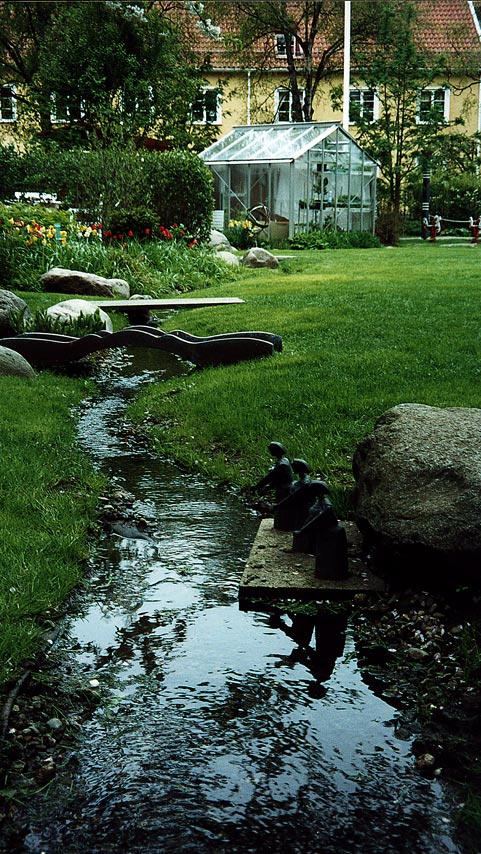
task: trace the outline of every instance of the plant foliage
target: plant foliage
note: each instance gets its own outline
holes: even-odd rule
[[[330,229],[313,229],[308,232],[299,234],[288,242],[291,249],[314,249],[321,250],[325,249],[368,248],[375,248],[381,246],[379,238],[371,233],[362,231],[348,232]]]
[[[178,16],[172,13],[175,5],[153,3],[143,0],[134,3],[109,1],[52,3],[36,2],[5,2],[0,5],[0,79],[17,84],[16,96],[23,135],[38,136],[43,141],[57,140],[61,147],[89,146],[133,139],[141,140],[154,132],[157,139],[184,146],[193,143],[198,131],[205,137],[205,128],[197,128],[191,121],[191,106],[203,81],[203,69],[198,67],[191,45],[178,25]]]
[[[37,310],[31,317],[25,317],[25,309],[9,314],[9,321],[16,335],[34,332],[59,333],[77,337],[81,337],[105,329],[98,309],[92,314],[86,315],[80,314],[79,318],[64,318],[48,315],[46,310]]]

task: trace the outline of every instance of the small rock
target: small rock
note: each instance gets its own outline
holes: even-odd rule
[[[423,774],[429,775],[434,772],[435,758],[432,754],[426,753],[417,757],[416,762],[416,767],[418,771]]]
[[[34,776],[36,781],[39,785],[45,785],[52,780],[56,773],[56,765],[54,759],[50,757],[45,760],[42,766],[35,770]]]
[[[423,661],[429,658],[429,653],[421,648],[411,647],[406,650],[406,655],[410,658],[415,661]]]
[[[54,718],[49,719],[47,722],[47,727],[48,727],[53,731],[60,729],[63,725],[60,719],[54,717]]]

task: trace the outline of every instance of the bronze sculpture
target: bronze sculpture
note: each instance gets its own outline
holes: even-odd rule
[[[271,442],[268,447],[270,454],[276,459],[276,463],[262,479],[253,487],[253,491],[260,492],[274,491],[276,502],[272,509],[274,518],[274,529],[293,532],[292,551],[315,555],[315,573],[318,577],[328,579],[342,579],[348,576],[347,540],[345,530],[339,523],[330,497],[329,486],[322,480],[310,478],[311,469],[305,460],[299,458],[293,459],[292,466],[286,455],[286,449],[281,443]],[[294,478],[295,473],[298,477],[297,482]]]
[[[280,502],[289,495],[291,486],[294,480],[294,474],[289,460],[286,455],[286,449],[281,443],[275,442],[271,442],[268,447],[269,453],[274,457],[276,461],[266,475],[253,486],[253,491],[262,493],[274,490],[276,502]]]

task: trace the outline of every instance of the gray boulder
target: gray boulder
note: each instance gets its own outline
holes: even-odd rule
[[[14,376],[26,378],[35,378],[36,374],[29,362],[21,354],[0,345],[0,376]]]
[[[40,279],[43,289],[48,292],[97,296],[107,298],[112,297],[129,298],[130,290],[128,283],[121,279],[108,279],[95,274],[55,267],[43,274]]]
[[[211,248],[217,251],[221,250],[230,249],[230,245],[229,241],[223,232],[219,231],[213,228],[211,231],[209,240],[207,245]]]
[[[77,319],[82,315],[85,317],[92,315],[98,310],[105,330],[109,332],[113,331],[112,323],[107,313],[98,307],[95,302],[78,299],[71,299],[55,304],[47,309],[47,315],[53,319],[57,319],[61,323],[67,323]]]
[[[386,570],[392,569],[406,577],[420,573],[435,577],[440,580],[458,579],[462,575],[480,580],[481,571],[481,409],[455,408],[442,409],[419,404],[401,404],[384,413],[376,422],[374,432],[359,444],[352,462],[356,481],[355,504],[358,526],[374,550],[374,556]]]
[[[18,314],[19,311],[24,311],[24,319],[31,317],[31,313],[25,301],[13,293],[4,289],[0,289],[0,338],[8,337],[16,334],[16,331],[11,324],[10,316]]]
[[[217,251],[217,257],[222,260],[229,265],[234,266],[239,266],[240,262],[239,257],[232,252],[224,250]]]
[[[242,259],[242,265],[249,267],[259,268],[260,267],[273,269],[278,267],[279,263],[276,257],[271,253],[260,247],[253,247],[247,250]]]

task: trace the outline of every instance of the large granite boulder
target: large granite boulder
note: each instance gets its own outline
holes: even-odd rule
[[[6,347],[0,346],[0,376],[14,376],[26,378],[35,378],[36,374],[29,362],[20,354]]]
[[[116,297],[128,299],[130,294],[130,288],[126,280],[116,278],[108,279],[95,274],[55,267],[43,274],[40,279],[44,291],[58,293],[88,295],[107,298]]]
[[[112,323],[107,313],[98,307],[95,302],[78,299],[71,299],[55,304],[47,309],[47,315],[53,319],[55,319],[60,323],[68,323],[79,319],[80,316],[88,317],[94,314],[97,310],[103,323],[104,329],[109,332],[113,331]]]
[[[359,444],[352,462],[356,481],[355,500],[357,524],[374,550],[373,555],[386,570],[393,570],[405,577],[425,573],[442,581],[457,580],[462,576],[481,580],[481,409],[455,408],[442,409],[418,404],[401,404],[386,412],[376,422],[374,432]]]
[[[232,252],[224,250],[217,251],[217,257],[222,260],[226,263],[231,266],[239,266],[240,262],[239,257]]]
[[[278,267],[279,265],[278,259],[270,252],[260,247],[253,247],[246,251],[246,252],[242,258],[242,265],[249,267],[259,268],[260,267],[273,269]]]
[[[224,233],[215,229],[212,229],[210,235],[208,243],[208,247],[217,251],[226,250],[228,251],[231,247],[228,239]]]
[[[24,311],[24,319],[31,317],[31,313],[25,301],[10,291],[4,289],[0,289],[0,338],[8,337],[17,334],[11,323],[11,315],[17,315],[20,311]]]

